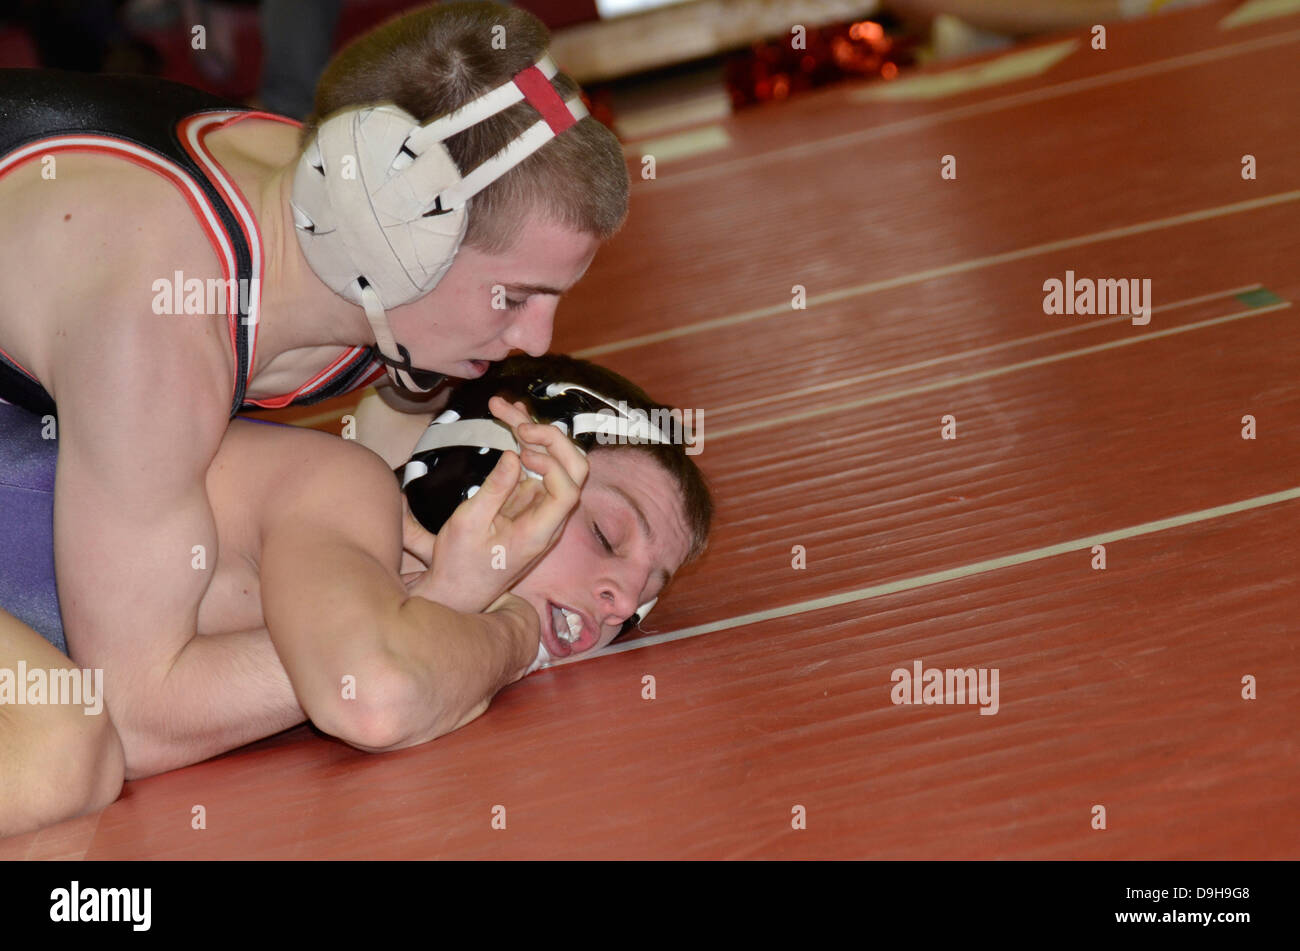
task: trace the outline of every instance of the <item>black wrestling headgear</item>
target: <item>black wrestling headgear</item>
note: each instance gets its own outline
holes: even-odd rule
[[[453,395],[448,409],[430,423],[401,472],[402,487],[413,515],[425,528],[436,534],[458,506],[476,493],[505,450],[519,451],[512,431],[489,413],[488,402],[493,394],[525,403],[535,421],[556,425],[586,453],[601,441],[668,443],[671,439],[652,424],[645,412],[611,400],[589,388],[575,384],[534,378],[521,386],[518,380],[491,382],[483,380],[463,384]],[[653,600],[640,607],[624,626],[624,632],[644,619],[654,604]]]

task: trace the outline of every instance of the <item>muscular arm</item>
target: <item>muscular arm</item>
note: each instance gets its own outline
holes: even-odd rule
[[[266,525],[260,569],[264,615],[303,709],[319,728],[359,748],[375,751],[413,746],[459,728],[481,714],[502,687],[521,677],[535,656],[537,617],[524,602],[507,597],[498,609],[484,614],[463,614],[406,592],[397,572],[401,548],[401,511],[395,481],[382,461],[343,442],[330,448],[335,460],[312,467],[314,473]]]
[[[204,476],[225,431],[230,397],[230,366],[221,356],[228,323],[219,317],[153,315],[149,307],[152,268],[112,256],[101,232],[83,251],[83,267],[92,271],[107,259],[117,271],[119,294],[98,296],[56,339],[48,374],[59,409],[59,454],[55,496],[56,568],[69,651],[81,666],[104,668],[106,701],[123,742],[128,777],[147,775],[205,758],[298,722],[302,717],[268,636],[262,631],[196,638],[196,611],[217,563],[217,542]],[[203,273],[209,259],[179,252],[175,260],[190,273]]]

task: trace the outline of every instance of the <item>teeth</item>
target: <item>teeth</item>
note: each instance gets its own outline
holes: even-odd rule
[[[556,635],[561,641],[571,644],[579,639],[582,629],[582,620],[580,615],[557,607],[553,611],[553,617]]]

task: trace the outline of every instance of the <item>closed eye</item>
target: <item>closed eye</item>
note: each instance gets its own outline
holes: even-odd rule
[[[593,533],[608,554],[613,554],[614,551],[609,542],[603,534],[597,524],[593,522]]]

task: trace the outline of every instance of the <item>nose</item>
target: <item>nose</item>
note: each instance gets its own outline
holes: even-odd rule
[[[597,619],[599,623],[614,626],[620,626],[635,613],[638,606],[636,595],[639,589],[634,589],[630,584],[622,583],[614,579],[607,579],[598,585],[598,610]]]
[[[543,298],[535,298],[529,305],[524,314],[512,323],[503,337],[504,342],[512,349],[521,350],[533,357],[543,356],[549,349],[553,333],[554,316],[558,303],[558,298],[548,296]]]

